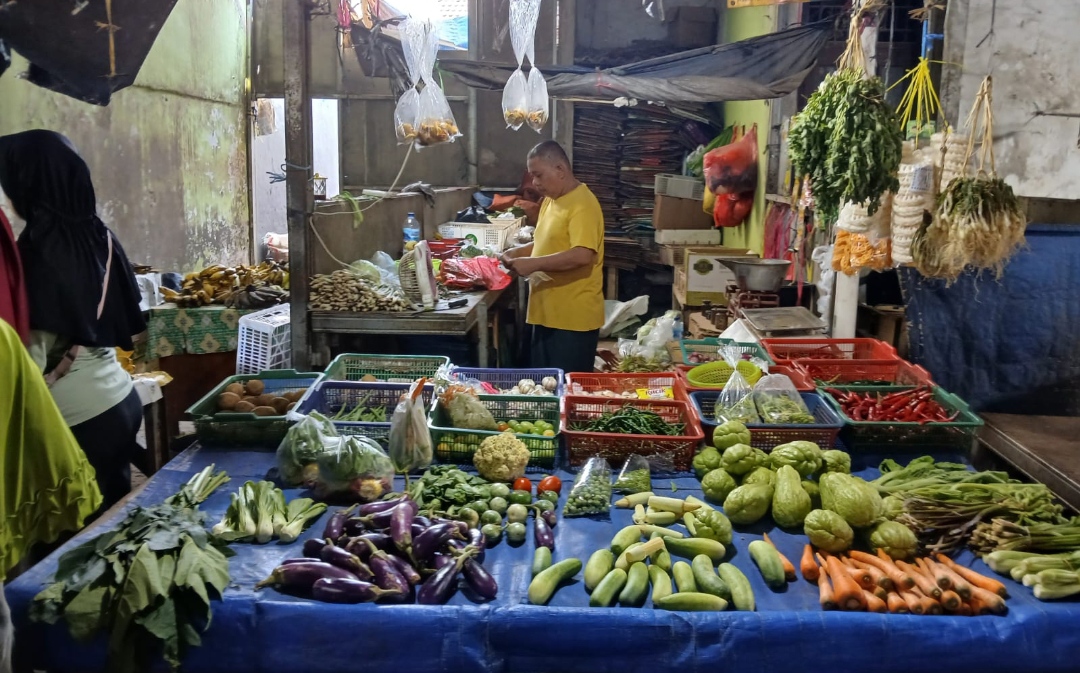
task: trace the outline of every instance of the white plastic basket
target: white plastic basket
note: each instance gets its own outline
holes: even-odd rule
[[[654,193],[673,197],[703,200],[705,187],[703,182],[693,177],[662,173],[656,175],[654,181]]]
[[[256,374],[265,370],[292,369],[290,308],[287,304],[272,307],[240,317],[239,327],[236,368],[236,374]]]
[[[472,236],[479,247],[489,247],[498,252],[504,251],[515,244],[515,238],[523,223],[523,217],[512,220],[499,220],[489,224],[452,222],[443,224],[438,227],[439,234],[443,238],[463,239]]]

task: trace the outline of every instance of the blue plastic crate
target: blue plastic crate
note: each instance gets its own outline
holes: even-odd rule
[[[822,396],[817,393],[803,392],[801,396],[809,411],[815,418],[815,424],[747,424],[751,434],[751,446],[765,450],[770,450],[778,445],[797,440],[811,441],[824,448],[831,448],[836,444],[839,433],[844,424],[842,419]],[[712,431],[718,426],[714,414],[715,403],[720,395],[720,391],[696,391],[690,393],[691,402],[700,420],[707,442],[711,442]]]
[[[336,430],[342,436],[355,435],[369,437],[387,449],[391,425],[390,421],[402,395],[407,394],[412,384],[388,383],[372,383],[326,380],[322,380],[309,389],[296,408],[297,413],[308,414],[315,411],[331,419]],[[369,408],[384,408],[386,422],[358,422],[336,421],[332,418],[344,408],[350,409],[362,401]],[[426,415],[431,405],[435,386],[427,385],[423,389],[422,397]]]
[[[509,391],[523,379],[531,379],[539,386],[543,378],[550,376],[555,378],[558,383],[555,393],[556,396],[561,397],[565,395],[565,376],[563,371],[559,369],[505,369],[453,367],[452,376],[459,379],[475,379],[481,382],[490,384],[501,391]],[[489,390],[486,394],[501,394]]]

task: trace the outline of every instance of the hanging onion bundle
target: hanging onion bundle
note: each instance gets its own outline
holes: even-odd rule
[[[879,208],[882,195],[899,187],[896,173],[901,160],[903,135],[895,113],[885,102],[885,89],[880,77],[867,78],[865,57],[860,39],[862,19],[873,7],[864,6],[852,20],[847,47],[839,62],[839,70],[827,76],[822,84],[810,97],[804,110],[793,119],[789,133],[789,154],[797,175],[809,175],[817,212],[826,223],[835,221],[844,202],[864,204],[871,215]]]
[[[916,266],[923,275],[955,281],[966,268],[992,270],[999,279],[1007,261],[1023,242],[1027,219],[1011,187],[994,173],[992,117],[992,79],[988,77],[983,81],[967,123],[971,132],[964,164],[970,166],[976,135],[982,136],[978,170],[974,176],[964,175],[951,181],[940,196],[934,219],[921,227],[912,244],[912,255]]]

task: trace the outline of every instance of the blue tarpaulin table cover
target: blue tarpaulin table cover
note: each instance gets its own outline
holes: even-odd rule
[[[477,603],[460,590],[446,606],[325,604],[254,588],[284,558],[299,556],[301,544],[231,545],[238,554],[230,560],[232,583],[221,602],[214,602],[212,625],[182,667],[193,673],[349,673],[375,671],[569,673],[693,672],[786,673],[840,669],[862,673],[968,670],[984,673],[1080,671],[1080,602],[1037,602],[1030,590],[1002,577],[1011,592],[1007,617],[965,617],[826,612],[819,608],[816,587],[800,579],[777,593],[767,588],[745,549],[766,530],[784,554],[797,563],[806,539],[799,530],[789,534],[763,526],[737,529],[728,558],[749,577],[757,599],[757,612],[672,613],[645,607],[591,609],[580,578],[558,590],[548,607],[528,605],[526,598],[533,548],[532,535],[517,548],[503,541],[489,550],[484,565],[499,581],[499,598],[488,604]],[[28,622],[28,604],[52,577],[60,553],[117,525],[122,514],[80,535],[5,588],[17,629],[16,644],[21,663],[42,671],[103,671],[106,640],[76,644],[62,623],[49,627]],[[220,450],[195,446],[164,467],[128,505],[156,504],[176,491],[193,474],[212,462],[233,478],[203,505],[210,526],[222,517],[232,491],[248,479],[263,479],[274,462],[272,452]],[[555,560],[578,556],[584,561],[630,521],[630,510],[612,510],[611,518],[560,519],[555,529]],[[677,497],[701,493],[695,478],[654,478],[653,491]],[[865,478],[874,478],[881,456],[853,456],[854,469]],[[967,552],[957,560],[989,575],[990,571]],[[320,533],[328,514],[324,514],[302,540]],[[574,476],[563,473],[563,505]],[[961,456],[934,456],[955,461]]]

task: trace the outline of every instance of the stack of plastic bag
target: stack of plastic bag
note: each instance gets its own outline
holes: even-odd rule
[[[518,67],[510,76],[504,88],[502,103],[504,118],[508,127],[516,131],[526,123],[539,133],[549,119],[549,100],[546,82],[535,64],[535,32],[539,16],[540,0],[510,0],[510,26],[511,40]],[[528,76],[524,74],[522,67],[527,57],[531,67]]]

